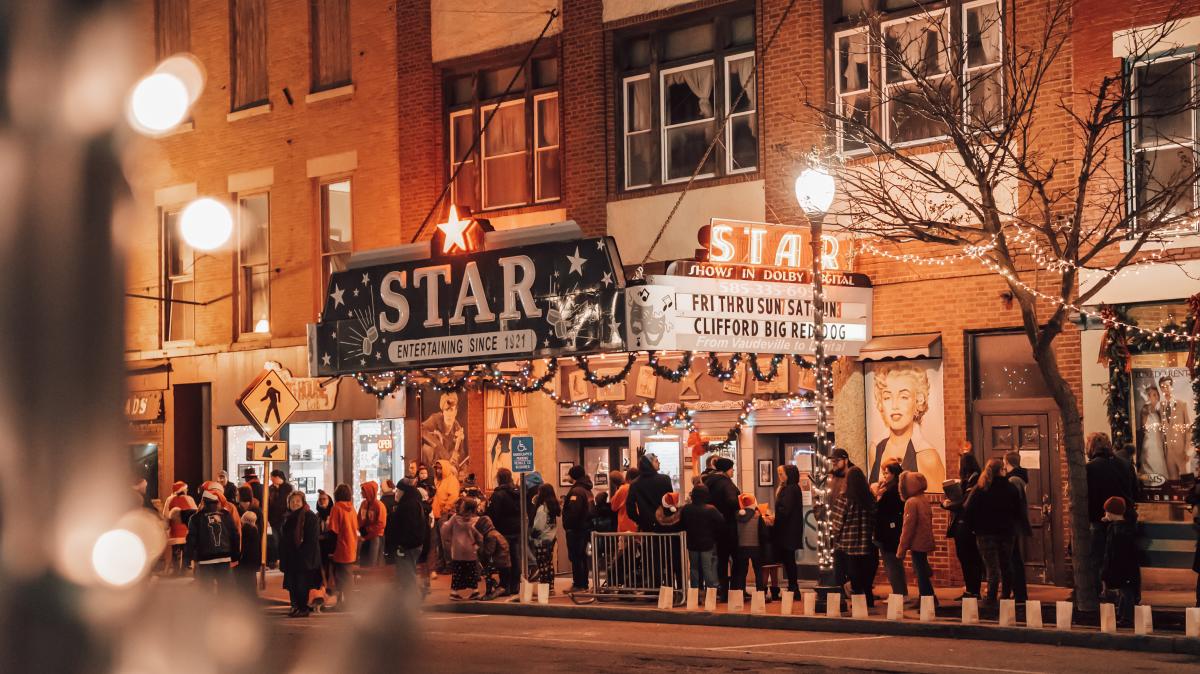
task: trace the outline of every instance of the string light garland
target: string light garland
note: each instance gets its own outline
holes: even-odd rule
[[[395,371],[390,371],[373,375],[361,373],[355,373],[354,378],[364,392],[382,399],[392,394],[399,388],[405,386],[410,382],[407,374]],[[390,380],[380,388],[370,377]]]
[[[757,382],[769,383],[774,381],[778,374],[779,365],[783,362],[784,356],[781,354],[774,354],[771,359],[770,368],[768,374],[764,375],[761,371],[758,362],[757,354],[752,352],[747,354],[747,358],[750,370]]]
[[[658,377],[674,383],[679,383],[690,373],[693,359],[696,354],[692,351],[688,351],[683,354],[682,361],[678,367],[673,369],[662,366],[659,360],[659,352],[650,350],[647,354],[647,363]]]
[[[607,387],[625,380],[636,360],[638,355],[637,352],[629,352],[627,361],[623,368],[611,375],[598,375],[590,369],[587,356],[576,356],[575,360],[587,381],[601,388]]]
[[[520,369],[520,376],[524,378],[524,382],[519,381],[514,377],[507,376],[494,365],[491,374],[491,382],[497,386],[511,392],[530,393],[541,391],[556,375],[559,367],[557,358],[551,357],[546,364],[546,373],[531,379],[533,370],[533,362],[529,361]]]
[[[729,381],[734,375],[742,358],[741,353],[734,353],[730,356],[727,367],[722,367],[716,352],[710,352],[708,356],[708,374],[719,381]]]

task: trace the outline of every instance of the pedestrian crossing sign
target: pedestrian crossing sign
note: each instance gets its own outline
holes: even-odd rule
[[[265,438],[271,439],[298,409],[300,405],[299,401],[292,392],[283,382],[275,370],[267,370],[252,382],[239,398],[237,402],[239,408],[245,416]]]
[[[286,461],[288,458],[288,443],[285,441],[249,441],[247,444],[247,460],[252,461]]]

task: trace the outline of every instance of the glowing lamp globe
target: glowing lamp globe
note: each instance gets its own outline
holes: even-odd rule
[[[129,99],[129,113],[132,124],[141,132],[151,134],[163,133],[175,127],[185,119],[191,102],[188,90],[184,82],[175,73],[159,72],[141,79],[135,86]]]
[[[105,583],[114,586],[125,586],[139,578],[145,568],[148,557],[146,549],[140,537],[127,529],[116,529],[105,532],[97,539],[92,551],[92,564],[97,576]]]
[[[821,167],[807,168],[795,180],[795,194],[800,206],[806,213],[811,214],[826,213],[831,206],[835,195],[835,185],[833,177]]]
[[[205,197],[193,201],[184,208],[180,215],[180,226],[182,235],[189,246],[199,250],[213,250],[225,244],[231,236],[233,228],[233,219],[229,208],[218,200],[209,197]]]

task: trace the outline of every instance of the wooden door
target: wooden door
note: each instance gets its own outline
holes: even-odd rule
[[[1006,452],[1015,450],[1021,453],[1021,464],[1029,473],[1029,483],[1026,489],[1029,517],[1033,533],[1026,555],[1026,578],[1028,583],[1046,584],[1055,582],[1051,483],[1053,462],[1050,452],[1049,419],[1048,414],[984,414],[982,420],[983,455],[979,458],[985,461],[994,458],[1002,460]]]

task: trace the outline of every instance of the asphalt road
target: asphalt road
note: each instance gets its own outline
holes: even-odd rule
[[[349,671],[364,674],[376,671],[507,673],[568,672],[572,674],[642,672],[771,672],[775,671],[956,672],[1014,674],[1087,672],[1200,672],[1200,657],[963,640],[796,631],[465,614],[417,614],[383,634],[371,612],[323,615],[300,619],[285,619],[283,609],[269,616],[273,660],[282,666],[278,671],[312,672]]]

